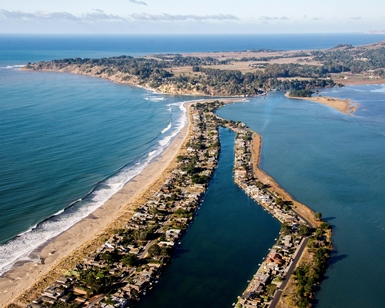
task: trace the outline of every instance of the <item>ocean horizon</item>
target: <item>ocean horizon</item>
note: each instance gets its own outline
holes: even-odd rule
[[[91,213],[163,151],[181,129],[187,117],[181,103],[197,97],[163,95],[135,87],[113,83],[102,79],[61,73],[21,71],[21,66],[30,62],[75,57],[105,57],[125,54],[136,56],[152,53],[173,53],[207,51],[227,51],[257,49],[306,49],[329,48],[341,43],[357,45],[371,43],[385,38],[380,35],[348,34],[318,35],[171,36],[50,36],[0,35],[0,139],[3,148],[0,152],[0,208],[2,212],[0,223],[0,274],[10,269],[16,261],[32,259],[27,256],[35,249]],[[280,93],[271,93],[267,97],[251,99],[249,103],[229,105],[219,111],[219,115],[230,119],[243,121],[263,136],[262,168],[276,179],[294,197],[316,211],[321,211],[334,229],[335,252],[325,279],[317,296],[317,307],[361,307],[365,298],[349,298],[352,291],[369,293],[371,307],[381,307],[376,296],[381,281],[374,275],[385,266],[374,260],[370,268],[359,261],[369,259],[371,255],[384,256],[384,210],[380,205],[384,166],[381,158],[384,153],[385,120],[384,87],[379,85],[349,87],[322,91],[326,95],[351,99],[360,103],[361,107],[353,117],[345,116],[327,107],[312,103],[302,104],[288,100]],[[349,287],[342,285],[347,276],[365,277],[363,282]],[[336,289],[341,297],[336,299]]]

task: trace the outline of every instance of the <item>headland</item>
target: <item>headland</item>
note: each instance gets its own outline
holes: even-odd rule
[[[342,44],[329,49],[317,50],[301,50],[287,51],[265,50],[252,50],[236,52],[214,52],[186,54],[160,54],[141,57],[122,56],[98,59],[86,59],[76,58],[30,63],[23,68],[27,70],[65,72],[103,78],[116,82],[143,87],[161,93],[170,94],[246,97],[263,95],[270,91],[300,91],[341,86],[351,84],[382,83],[385,79],[385,41],[373,44],[355,47]],[[332,98],[321,99],[315,98],[315,102],[329,105],[334,108],[346,111],[345,103],[341,103]],[[354,111],[356,107],[349,107],[348,112]]]
[[[249,96],[265,94],[272,90],[290,90],[293,86],[314,88],[336,86],[334,81],[346,80],[342,72],[332,73],[330,72],[313,77],[314,71],[321,66],[328,56],[334,52],[343,50],[349,52],[353,50],[356,54],[364,53],[368,50],[365,46],[357,48],[350,46],[338,46],[328,51],[297,51],[291,53],[268,51],[269,55],[256,54],[257,51],[248,52],[248,58],[241,53],[239,59],[230,57],[222,61],[206,54],[202,58],[186,57],[179,55],[153,56],[138,60],[130,57],[120,57],[95,63],[87,59],[71,59],[67,61],[53,61],[45,63],[30,64],[25,68],[33,70],[59,71],[105,78],[115,81],[149,88],[159,92],[173,94],[210,95]],[[40,252],[40,263],[26,263],[1,278],[0,283],[1,300],[0,305],[5,305],[13,301],[19,306],[25,304],[31,298],[101,245],[107,237],[122,226],[135,213],[135,209],[163,185],[167,175],[171,172],[176,163],[174,160],[191,130],[186,127],[165,152],[151,165],[116,194],[103,206],[88,217],[43,247]],[[331,106],[345,113],[353,113],[356,107],[351,107],[349,102],[337,100],[333,98],[317,98],[313,101]],[[360,73],[361,83],[374,82],[381,83],[383,77],[379,67],[368,67]],[[290,196],[277,185],[274,180],[257,168],[253,168],[255,175],[272,187],[285,201],[291,201]],[[292,200],[294,210],[297,214],[310,219],[313,214],[310,209]],[[125,60],[142,64],[137,71],[130,71],[131,66],[123,64]],[[370,47],[381,53],[385,47],[383,42]],[[254,148],[260,148],[259,137],[253,137]],[[149,68],[149,76],[142,74],[144,68]],[[258,160],[259,155],[253,150],[253,158]],[[32,288],[19,298],[23,292],[32,286]],[[234,70],[233,63],[241,70]],[[290,71],[282,74],[282,69],[286,69]],[[183,65],[175,65],[179,60]],[[160,61],[163,67],[157,67]],[[304,73],[310,69],[313,73]],[[27,300],[26,293],[30,294]]]

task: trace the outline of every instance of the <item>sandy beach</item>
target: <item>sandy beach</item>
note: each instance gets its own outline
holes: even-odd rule
[[[285,96],[291,99],[294,99],[310,101],[322,104],[333,108],[345,114],[350,115],[359,109],[359,104],[355,102],[351,101],[347,99],[344,100],[336,98],[330,97],[325,96],[325,97],[321,96],[315,97],[290,97],[286,92]]]
[[[306,219],[314,226],[319,225],[319,222],[314,219],[314,212],[310,208],[303,204],[295,200],[283,189],[279,185],[274,179],[259,168],[260,156],[261,154],[262,140],[260,135],[256,133],[253,133],[252,138],[252,156],[253,172],[255,177],[264,184],[270,186],[267,190],[277,192],[280,197],[286,201],[293,201],[292,209]]]
[[[190,125],[190,119],[178,135],[163,153],[158,157],[145,169],[128,183],[102,206],[74,226],[34,252],[40,255],[40,261],[35,263],[28,262],[16,267],[0,278],[0,308],[10,304],[23,305],[37,296],[45,288],[68,270],[72,268],[87,255],[99,247],[113,230],[120,228],[134,214],[134,209],[140,205],[162,185],[176,162],[175,158],[182,149],[182,147],[189,135]],[[185,104],[188,114],[191,102]]]

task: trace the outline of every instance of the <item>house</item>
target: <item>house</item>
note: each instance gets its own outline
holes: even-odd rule
[[[181,234],[181,230],[177,229],[171,229],[167,230],[165,234],[167,239],[175,239],[179,238],[179,237]]]

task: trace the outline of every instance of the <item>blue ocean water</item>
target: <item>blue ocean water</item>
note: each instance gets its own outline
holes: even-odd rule
[[[182,104],[183,97],[165,97],[141,89],[113,83],[105,80],[65,74],[24,72],[19,70],[8,70],[5,75],[0,73],[0,140],[2,147],[0,154],[1,169],[0,186],[1,203],[0,242],[0,262],[3,267],[12,263],[21,256],[26,257],[31,250],[66,229],[101,205],[126,182],[140,171],[168,145],[170,141],[184,125],[185,116]]]
[[[85,216],[98,206],[142,168],[163,149],[181,127],[185,117],[180,102],[192,97],[158,95],[148,91],[95,78],[58,73],[48,73],[20,71],[18,66],[34,61],[73,57],[104,57],[124,54],[133,55],[163,52],[217,51],[269,48],[274,49],[301,49],[328,48],[341,43],[364,44],[381,40],[385,37],[378,35],[348,34],[324,35],[306,35],[202,36],[69,37],[0,35],[0,243],[0,274],[20,257],[26,258],[31,250]],[[220,111],[220,115],[243,121],[262,134],[264,139],[262,163],[265,170],[276,178],[293,196],[323,214],[334,227],[336,254],[318,297],[318,307],[360,307],[364,306],[379,307],[381,279],[384,267],[381,261],[384,255],[384,212],[381,199],[384,180],[384,88],[380,86],[360,86],[331,90],[330,95],[350,98],[359,101],[362,107],[353,118],[343,115],[329,108],[312,103],[290,102],[279,93],[273,93],[265,99],[258,98],[246,104],[231,105]]]
[[[385,85],[371,85],[350,87],[322,91],[322,94],[351,99],[360,103],[361,107],[354,116],[347,116],[331,108],[314,103],[287,99],[282,93],[272,93],[263,98],[256,98],[247,103],[228,105],[217,112],[222,117],[244,122],[262,135],[263,141],[261,167],[277,180],[294,198],[308,205],[314,210],[322,213],[325,220],[333,226],[333,242],[335,249],[332,255],[330,266],[317,297],[317,307],[382,307],[382,275],[385,271],[385,266],[382,261],[385,257],[385,207],[382,199],[385,180]]]

